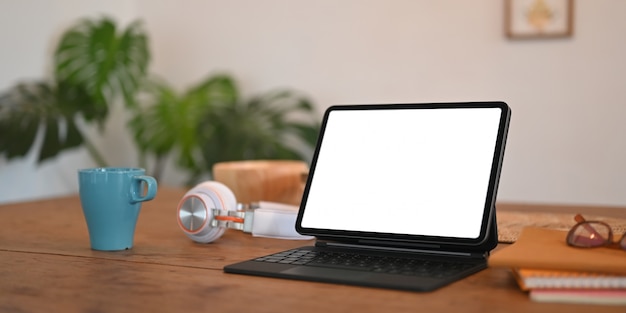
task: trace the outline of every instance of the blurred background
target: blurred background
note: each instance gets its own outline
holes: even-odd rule
[[[21,82],[50,78],[54,70],[53,54],[62,35],[80,19],[106,16],[114,20],[120,31],[137,19],[142,22],[151,56],[147,71],[167,81],[170,88],[181,92],[211,76],[224,73],[236,83],[239,98],[246,99],[280,88],[298,92],[313,108],[309,113],[319,118],[326,107],[336,104],[389,103],[500,100],[512,106],[513,113],[499,192],[499,200],[509,202],[608,205],[626,206],[626,124],[622,120],[626,112],[625,88],[626,80],[626,0],[575,1],[573,36],[565,38],[511,40],[504,35],[505,0],[392,0],[318,0],[228,0],[109,0],[0,0],[0,92],[6,92]],[[0,203],[75,194],[77,190],[76,169],[98,165],[85,146],[77,146],[40,163],[35,149],[23,156],[10,158],[0,154]],[[112,103],[103,127],[83,123],[85,132],[111,166],[139,166],[140,153],[127,124],[132,117],[121,103]],[[194,167],[183,167],[173,157],[165,159],[159,184],[183,187]],[[158,161],[147,159],[150,169]],[[305,159],[308,152],[305,148],[300,155]]]

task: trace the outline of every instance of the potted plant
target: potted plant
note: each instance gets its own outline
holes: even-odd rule
[[[305,160],[311,157],[319,129],[319,120],[312,104],[305,96],[293,90],[284,89],[267,92],[249,99],[243,99],[235,82],[228,74],[217,74],[208,77],[195,86],[180,94],[161,80],[152,80],[149,96],[149,105],[138,111],[129,124],[133,132],[142,157],[154,156],[157,164],[153,173],[162,170],[165,159],[174,152],[176,159],[176,163],[189,172],[188,184],[193,184],[202,178],[211,177],[212,168],[215,163],[225,161],[260,159],[286,159]]]
[[[51,79],[18,84],[0,97],[0,154],[10,159],[25,156],[33,147],[37,149],[39,164],[68,149],[85,146],[98,166],[108,166],[102,155],[80,126],[94,122],[102,132],[111,106],[122,101],[131,116],[128,125],[140,154],[140,167],[147,167],[149,157],[154,159],[154,167],[148,171],[153,177],[160,178],[168,156],[176,156],[176,164],[189,173],[188,183],[192,184],[200,178],[210,176],[213,164],[219,161],[253,159],[309,159],[320,127],[317,116],[310,101],[305,97],[292,90],[271,91],[248,99],[242,99],[234,80],[227,74],[212,75],[182,93],[177,92],[164,81],[147,75],[150,58],[147,35],[138,20],[119,33],[115,22],[108,17],[95,20],[83,19],[64,33],[54,53],[54,71]],[[43,132],[44,138],[41,146],[35,146],[35,139],[39,131]]]

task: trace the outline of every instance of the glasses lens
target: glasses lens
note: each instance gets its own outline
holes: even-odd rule
[[[576,225],[568,234],[567,240],[568,244],[578,247],[597,247],[606,245],[612,241],[612,233],[610,228],[607,224],[598,222],[584,222]]]

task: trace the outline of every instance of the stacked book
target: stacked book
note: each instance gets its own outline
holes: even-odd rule
[[[489,267],[505,267],[510,269],[520,289],[529,294],[530,299],[534,301],[545,302],[580,303],[612,305],[626,305],[626,251],[618,249],[605,247],[597,248],[577,248],[568,246],[565,240],[567,232],[542,228],[529,227],[522,230],[518,240],[511,245],[495,251],[489,259]]]

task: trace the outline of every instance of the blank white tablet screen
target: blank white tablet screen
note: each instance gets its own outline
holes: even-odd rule
[[[358,231],[466,238],[477,238],[480,232],[502,109],[498,108],[459,108],[413,109],[398,109],[333,110],[329,115],[307,199],[301,225],[305,228]]]

